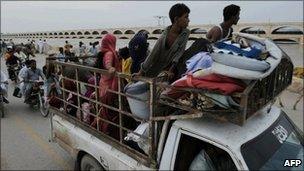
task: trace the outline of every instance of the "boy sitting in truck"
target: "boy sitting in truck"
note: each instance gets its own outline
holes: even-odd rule
[[[172,24],[166,28],[156,43],[153,49],[145,61],[141,64],[141,68],[139,72],[132,75],[135,76],[156,77],[164,70],[168,71],[168,75],[172,78],[174,76],[173,71],[180,58],[184,52],[188,39],[190,32],[187,28],[189,21],[189,16],[190,10],[185,4],[179,3],[172,6],[169,12],[169,16]]]

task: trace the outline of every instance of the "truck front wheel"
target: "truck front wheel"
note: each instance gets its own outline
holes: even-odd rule
[[[87,154],[83,156],[81,160],[80,166],[80,170],[82,171],[86,171],[90,170],[88,171],[97,170],[95,171],[100,170],[104,170],[104,168],[100,165],[98,161],[91,156]]]

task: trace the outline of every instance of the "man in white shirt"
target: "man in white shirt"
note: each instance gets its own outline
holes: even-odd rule
[[[41,54],[43,53],[43,43],[41,39],[38,41],[38,47],[40,55]]]
[[[27,56],[26,55],[22,50],[21,52],[21,47],[17,47],[16,50],[17,51],[13,54],[20,59],[23,64],[26,60],[28,60]]]
[[[94,55],[93,56],[97,55],[98,51],[96,45],[96,43],[92,43],[92,44],[89,50],[90,55]]]
[[[85,56],[87,54],[87,50],[86,47],[83,42],[80,41],[79,44],[79,56]]]
[[[20,81],[20,86],[19,84],[20,90],[21,95],[24,95],[25,91],[24,80],[22,79],[26,77],[25,73],[26,74],[28,71],[26,70],[28,70],[30,62],[30,60],[26,60],[24,64],[25,64],[21,70],[19,72],[18,77]]]
[[[30,60],[28,69],[26,71],[23,76],[24,83],[25,89],[24,97],[25,99],[25,103],[28,103],[29,101],[30,93],[31,93],[34,82],[39,81],[39,77],[40,77],[44,80],[45,80],[45,76],[40,68],[36,68],[36,61],[34,60]]]
[[[45,39],[42,44],[42,52],[43,54],[47,54],[47,53],[50,49],[50,47],[47,43]]]

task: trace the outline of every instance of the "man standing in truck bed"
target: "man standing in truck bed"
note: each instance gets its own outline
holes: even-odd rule
[[[239,16],[240,14],[240,7],[236,5],[232,4],[230,5],[225,7],[223,11],[223,13],[224,21],[220,24],[217,26],[215,26],[209,30],[206,36],[209,41],[214,42],[215,42],[227,39],[232,37],[232,31],[233,33],[232,25],[236,25],[240,18]]]
[[[167,27],[162,34],[156,43],[151,53],[141,65],[140,71],[133,75],[137,76],[156,77],[161,72],[165,70],[170,72],[168,72],[171,77],[174,76],[172,72],[185,50],[186,45],[190,32],[187,28],[189,21],[189,16],[190,10],[185,4],[179,3],[171,7],[170,12],[169,10],[169,15],[172,25]]]

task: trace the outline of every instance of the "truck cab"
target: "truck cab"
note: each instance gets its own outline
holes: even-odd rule
[[[249,119],[242,127],[228,122],[222,122],[212,119],[199,118],[195,119],[177,120],[168,125],[168,136],[166,137],[163,150],[158,149],[158,163],[153,167],[145,165],[141,161],[131,157],[127,151],[115,148],[111,142],[104,138],[85,130],[80,126],[59,115],[53,115],[52,119],[53,125],[54,140],[74,157],[76,162],[75,167],[80,170],[98,169],[111,170],[145,170],[149,169],[170,170],[291,170],[303,170],[303,163],[298,166],[289,167],[283,165],[290,159],[294,159],[303,162],[303,132],[299,130],[282,110],[274,106],[270,107],[272,108],[267,107]]]
[[[241,127],[231,123],[221,123],[215,120],[209,119],[181,120],[174,122],[169,133],[163,154],[160,166],[160,170],[248,170],[290,170],[284,164],[287,159],[297,159],[303,161],[303,135],[290,120],[287,115],[283,111],[276,107],[271,107],[269,112],[266,108],[248,120],[246,124]],[[299,168],[293,167],[297,170],[303,170],[303,163]]]

